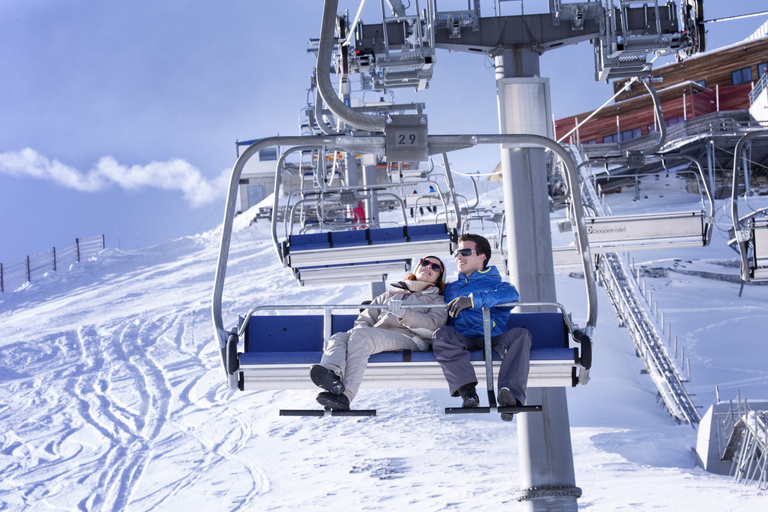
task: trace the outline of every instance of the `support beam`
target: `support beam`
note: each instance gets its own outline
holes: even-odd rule
[[[555,301],[556,297],[549,217],[546,177],[546,156],[544,150],[531,148],[501,148],[501,158],[507,231],[508,261],[511,282],[519,289],[522,302]],[[530,388],[528,392],[528,403],[543,404],[542,414],[518,415],[518,427],[519,459],[522,490],[518,496],[528,511],[576,511],[581,490],[575,486],[575,477],[565,388]],[[500,125],[502,133],[511,133],[516,128],[530,123],[532,119],[516,119],[521,109],[531,114],[530,109],[514,108],[516,89],[503,86],[505,78],[539,77],[539,54],[527,48],[506,49],[496,60],[496,74],[500,108]],[[548,118],[545,108],[532,115],[541,116],[541,125],[548,126]],[[508,107],[501,111],[502,104]]]

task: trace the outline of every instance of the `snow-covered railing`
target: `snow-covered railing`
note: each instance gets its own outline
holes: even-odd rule
[[[618,317],[627,328],[635,344],[638,355],[643,359],[649,375],[654,382],[664,403],[673,417],[679,422],[692,424],[700,422],[701,418],[684,386],[678,370],[666,351],[662,338],[651,316],[644,306],[644,302],[637,299],[641,293],[637,283],[626,265],[616,253],[603,255],[598,272]]]
[[[43,276],[47,272],[54,271],[80,261],[94,256],[105,247],[104,235],[82,238],[76,238],[76,243],[59,250],[53,247],[49,250],[6,263],[0,263],[0,293],[9,290],[14,290],[26,283]]]
[[[737,457],[733,465],[734,477],[737,482],[749,483],[754,481],[758,486],[760,490],[768,490],[768,411],[750,411],[737,422],[737,426],[743,424],[742,444]]]
[[[730,473],[737,482],[741,482],[747,485],[755,483],[761,491],[768,490],[768,410],[756,410],[750,407],[746,399],[743,401],[740,393],[736,412],[732,403],[729,412],[720,419],[720,438],[726,440],[726,444],[721,452],[723,461],[728,461],[732,462]]]

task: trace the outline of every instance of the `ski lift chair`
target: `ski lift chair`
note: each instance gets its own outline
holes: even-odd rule
[[[311,138],[277,137],[261,140],[250,146],[236,162],[231,178],[213,295],[212,312],[228,386],[232,389],[283,389],[309,386],[308,370],[310,365],[319,362],[325,340],[333,333],[350,328],[356,316],[332,314],[334,310],[374,307],[363,305],[313,306],[262,306],[252,309],[232,331],[224,330],[222,315],[222,295],[232,229],[238,180],[247,159],[265,146],[315,143],[340,146],[346,150],[359,151],[358,144],[371,153],[384,146],[383,137],[328,136]],[[508,306],[534,307],[546,309],[557,308],[556,312],[513,313],[510,317],[510,326],[526,326],[533,334],[529,384],[536,387],[571,386],[588,383],[591,363],[591,338],[596,322],[596,286],[586,241],[586,230],[574,163],[562,147],[547,138],[534,135],[475,135],[471,136],[435,136],[434,144],[448,162],[444,151],[472,147],[477,144],[523,143],[539,145],[551,150],[566,162],[574,216],[576,240],[582,250],[582,263],[587,291],[587,326],[582,330],[575,327],[561,305],[554,303],[512,304]],[[393,259],[428,253],[444,254],[452,252],[456,232],[444,224],[412,226],[292,235],[282,247],[278,242],[273,218],[272,238],[282,259],[301,272],[324,265],[330,261],[350,267],[371,261],[371,250],[386,249],[376,253]],[[432,353],[403,351],[378,354],[371,358],[364,385],[368,387],[432,387],[445,385],[441,370]],[[489,393],[493,392],[493,375],[499,371],[490,350],[490,329],[486,329],[486,350],[473,355],[475,368],[486,371]],[[258,314],[264,310],[322,310],[323,314],[306,315]],[[280,189],[280,173],[276,173],[276,190]],[[580,344],[580,350],[569,345],[571,339]],[[495,399],[489,394],[489,406],[495,406]],[[490,325],[490,314],[486,311],[486,323]],[[460,220],[457,207],[457,225]]]
[[[239,390],[300,389],[316,389],[309,377],[309,366],[320,363],[326,340],[333,334],[351,329],[358,314],[338,314],[343,310],[387,307],[378,305],[307,305],[301,306],[260,306],[252,309],[241,321],[238,330],[230,334],[226,349],[227,373],[235,379]],[[504,305],[511,307],[537,306],[557,310],[552,312],[514,313],[509,316],[508,328],[524,327],[532,334],[528,387],[572,387],[587,381],[587,373],[591,365],[591,342],[571,321],[562,305],[555,303],[515,303]],[[447,383],[432,351],[406,351],[372,354],[367,367],[363,388],[445,388]],[[486,381],[490,408],[497,408],[493,383],[498,377],[501,359],[491,348],[490,309],[483,310],[486,327],[486,349],[471,351],[471,361],[480,382]],[[483,409],[464,411],[451,408],[446,412],[491,412]],[[304,314],[283,314],[297,310],[310,311]],[[238,342],[243,339],[243,351],[238,353]],[[569,339],[575,340],[579,346],[570,346]],[[541,410],[534,406],[527,409]]]
[[[277,219],[273,219],[272,238],[283,266],[289,267],[300,284],[321,284],[335,282],[342,276],[346,281],[379,282],[391,275],[399,275],[410,267],[411,259],[420,254],[452,254],[457,240],[456,228],[444,222],[414,225],[408,225],[405,201],[395,193],[403,186],[399,183],[365,185],[292,190],[288,194],[287,215],[284,222],[285,239],[277,240]],[[379,203],[380,199],[387,199],[397,204],[402,215],[402,222],[393,226],[382,226],[381,221],[356,223],[337,214],[351,205],[367,202]],[[316,212],[311,223],[302,220],[302,230],[298,234],[292,232],[297,214],[306,211]],[[277,172],[275,178],[275,190],[280,190],[282,183],[282,172]],[[449,189],[453,181],[447,176]],[[440,203],[447,208],[443,198]],[[283,160],[278,163],[279,170]],[[329,151],[322,150],[321,155]]]
[[[663,165],[665,160],[684,159],[690,161],[698,171],[697,176],[702,196],[702,208],[698,210],[679,211],[625,215],[612,215],[601,203],[593,186],[586,186],[588,201],[595,212],[595,216],[585,218],[590,249],[593,254],[600,254],[638,250],[669,249],[707,246],[711,240],[714,204],[699,162],[692,158],[684,155],[661,156]],[[581,260],[573,245],[553,247],[553,257],[557,268],[578,265]],[[591,162],[584,162],[580,166],[589,165]]]

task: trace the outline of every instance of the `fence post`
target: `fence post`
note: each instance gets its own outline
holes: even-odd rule
[[[80,245],[79,238],[76,238],[76,260],[79,264],[80,260]]]
[[[55,247],[52,247],[53,265],[53,271],[57,271],[56,256],[56,251]]]
[[[30,260],[29,256],[25,256],[26,270],[26,280],[27,282],[31,282],[30,262]]]
[[[3,265],[4,264],[0,263],[0,292],[4,292],[3,272]]]
[[[105,236],[103,233],[101,236],[101,248],[102,250],[105,249]]]

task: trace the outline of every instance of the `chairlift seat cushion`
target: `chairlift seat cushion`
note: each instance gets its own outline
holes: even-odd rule
[[[325,233],[317,233],[293,235],[289,237],[289,247],[290,251],[318,249],[330,248],[330,242],[329,233]]]
[[[439,240],[450,238],[450,234],[445,224],[431,224],[429,225],[409,225],[406,229],[407,235],[410,241]]]
[[[348,230],[344,231],[339,231],[331,232],[331,242],[333,247],[355,246],[368,245],[367,230]]]
[[[281,315],[277,316],[251,316],[244,342],[245,353],[280,353],[289,358],[294,353],[322,353],[323,345],[322,335],[323,331],[323,315]]]
[[[374,228],[369,230],[369,236],[371,244],[374,245],[406,242],[405,227],[392,227],[390,228]]]
[[[285,315],[283,316],[253,316],[246,332],[245,348],[246,352],[240,355],[240,365],[277,364],[319,364],[323,348],[323,315]],[[568,348],[568,341],[564,324],[560,313],[520,313],[511,315],[507,325],[511,328],[522,327],[528,329],[532,336],[531,361],[577,361],[577,352],[575,348]],[[342,332],[352,328],[357,315],[341,315],[332,315],[332,332]],[[403,351],[387,352],[372,355],[369,361],[373,363],[404,362]],[[415,351],[410,354],[411,362],[435,362],[433,351]],[[470,352],[470,361],[480,361],[484,360],[483,349]],[[498,354],[493,351],[493,359],[497,361],[501,360]],[[255,331],[258,341],[251,340]]]

